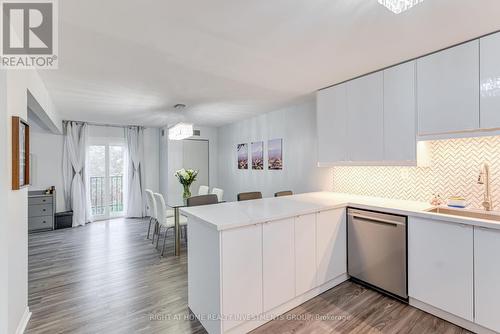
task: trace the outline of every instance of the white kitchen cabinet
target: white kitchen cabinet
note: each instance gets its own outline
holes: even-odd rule
[[[467,320],[473,321],[473,291],[474,285],[473,262],[473,227],[464,225],[410,217],[408,234],[409,296],[427,304]]]
[[[347,245],[346,224],[346,210],[344,208],[319,212],[316,217],[316,250],[317,272],[317,284],[319,286],[347,272],[347,255],[346,249]]]
[[[347,102],[348,110],[347,133],[348,141],[342,144],[348,148],[348,160],[356,162],[384,161],[384,147],[383,127],[384,123],[383,112],[383,72],[378,72],[347,82]]]
[[[480,39],[480,91],[481,95],[480,112],[480,128],[500,128],[500,32]]]
[[[411,161],[416,162],[416,91],[415,70],[416,62],[412,61],[384,70],[384,123],[383,127],[384,145],[384,160],[389,161]]]
[[[317,286],[316,271],[316,215],[314,214],[300,216],[295,218],[295,291],[297,296],[309,291]]]
[[[294,218],[288,218],[288,219],[266,223],[263,226],[263,299],[264,311],[268,311],[294,298],[295,296],[295,265],[294,242]]]
[[[318,142],[318,160],[319,164],[328,164],[347,160],[347,155],[348,149],[346,144],[347,134],[347,93],[345,84],[341,84],[317,92],[317,120]]]
[[[419,135],[437,134],[479,129],[479,41],[475,40],[464,44],[435,53],[417,60],[417,95],[418,117],[418,131]]]
[[[491,229],[475,228],[475,240],[474,244],[475,254],[475,322],[480,325],[486,327],[495,331],[500,332],[500,319],[499,315],[500,305],[500,286],[499,282],[500,276],[500,264],[499,260],[500,254],[500,231]]]
[[[223,314],[227,317],[246,314],[255,315],[262,313],[262,298],[263,294],[262,283],[262,225],[258,224],[229,230],[222,232],[222,281],[223,287],[222,302]],[[225,331],[246,321],[246,319],[239,319],[229,318],[222,323]],[[241,298],[243,290],[245,298]]]

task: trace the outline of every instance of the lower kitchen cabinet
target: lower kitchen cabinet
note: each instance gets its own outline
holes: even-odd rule
[[[262,225],[258,224],[225,231],[222,232],[222,260],[222,287],[223,291],[222,295],[223,315],[229,317],[223,321],[224,331],[232,328],[246,321],[246,319],[236,318],[230,318],[231,316],[248,314],[253,315],[262,314],[262,299],[263,295],[262,284]]]
[[[409,218],[408,241],[409,285],[409,296],[434,307],[470,321],[474,321],[474,271],[473,244],[474,234],[472,226],[415,218]]]
[[[276,221],[263,224],[263,301],[264,311],[268,311],[294,298],[295,296],[295,267],[294,244],[294,218],[290,218],[284,220]]]
[[[500,252],[500,230],[485,229],[476,227],[474,232],[475,266],[475,322],[480,325],[486,327],[495,331],[500,332],[500,318],[499,314],[500,306],[500,286],[499,282],[500,276],[500,264],[499,260]]]
[[[317,286],[316,271],[316,214],[310,214],[308,215],[299,216],[295,218],[295,287],[296,295],[298,296],[316,287]]]
[[[342,209],[323,211],[316,214],[316,250],[317,272],[317,286],[321,285],[347,272],[347,258],[346,217],[346,211],[343,207]]]

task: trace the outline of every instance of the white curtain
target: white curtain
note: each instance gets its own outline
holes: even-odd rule
[[[127,127],[125,130],[125,136],[127,145],[128,161],[128,171],[127,175],[128,181],[127,202],[126,206],[127,210],[127,217],[142,217],[145,215],[144,194],[144,129],[140,127]]]
[[[73,122],[65,122],[65,131],[63,153],[63,175],[64,195],[67,207],[73,211],[73,227],[84,225],[89,221],[90,214],[87,194],[85,170],[87,142],[87,125],[83,123]]]

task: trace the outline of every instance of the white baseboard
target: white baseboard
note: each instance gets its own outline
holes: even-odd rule
[[[497,334],[497,332],[491,330],[481,326],[475,323],[457,316],[425,303],[418,300],[410,297],[409,300],[409,304],[412,306],[422,310],[435,316],[445,320],[456,325],[478,334]]]
[[[25,311],[18,325],[15,333],[18,334],[23,334],[27,326],[30,319],[32,313],[29,311],[29,307],[27,307],[26,306]]]
[[[231,329],[225,331],[224,333],[231,334],[240,334],[247,333],[261,326],[270,321],[274,318],[279,316],[298,306],[323,293],[348,280],[349,276],[347,274],[343,274],[328,282],[301,295],[269,311],[262,314],[262,319],[249,321],[243,323]]]

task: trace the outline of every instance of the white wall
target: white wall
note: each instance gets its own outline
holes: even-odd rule
[[[332,191],[332,169],[317,168],[316,127],[316,111],[315,102],[310,101],[252,118],[219,128],[218,136],[219,142],[219,167],[218,184],[225,192],[225,200],[234,202],[237,193],[248,191],[261,191],[264,197],[271,197],[276,191],[291,190],[296,193],[325,190]],[[240,143],[249,143],[264,140],[264,151],[265,169],[261,171],[249,169],[237,170],[237,158],[236,145]],[[267,170],[267,139],[283,138],[283,171],[278,171]]]
[[[168,140],[168,127],[163,129],[165,134],[160,140],[161,146],[161,172],[160,181],[162,194],[170,199],[177,199],[182,200],[182,187],[175,177],[173,176],[176,170],[190,167],[183,165],[183,141],[176,141]],[[200,130],[200,136],[193,137],[193,139],[205,139],[209,141],[209,169],[210,187],[214,187],[218,186],[218,133],[217,128],[207,127],[195,127],[196,130]],[[192,192],[198,189],[191,189]]]
[[[8,152],[7,121],[6,84],[6,71],[0,71],[0,157],[2,157],[0,160],[0,212],[7,212],[8,202],[7,204],[8,183],[8,170],[7,161]],[[9,270],[8,258],[9,246],[8,241],[9,237],[8,235],[10,222],[5,217],[0,220],[0,333],[8,333],[8,304],[9,306],[8,292],[9,288],[8,283],[8,268]]]
[[[2,113],[2,127],[8,130],[0,133],[7,136],[6,145],[4,138],[0,142],[6,151],[2,156],[7,159],[1,159],[6,166],[0,167],[2,174],[7,176],[6,185],[3,181],[1,192],[6,192],[6,208],[2,212],[2,223],[8,226],[2,228],[7,233],[1,232],[9,239],[2,243],[2,247],[7,247],[6,252],[2,251],[2,255],[8,254],[6,268],[3,260],[0,272],[7,273],[7,319],[2,319],[0,328],[7,326],[7,333],[14,333],[22,328],[29,313],[27,302],[28,296],[28,238],[27,215],[27,188],[15,191],[11,191],[11,183],[12,167],[10,162],[12,158],[11,145],[11,116],[18,116],[27,120],[27,91],[29,90],[49,115],[57,115],[46,89],[36,71],[26,70],[8,71],[6,75],[6,87],[0,86],[3,95],[6,90],[6,113]]]
[[[63,190],[62,167],[63,136],[52,133],[36,125],[37,123],[30,121],[30,148],[32,156],[32,166],[31,185],[30,190],[43,190],[52,186],[56,186],[56,208],[57,212],[66,211]]]
[[[27,188],[15,191],[8,191],[8,197],[7,201],[8,205],[6,219],[9,223],[8,240],[9,248],[8,252],[9,256],[8,271],[8,333],[14,333],[22,320],[23,316],[27,309],[27,302],[28,290],[27,286],[28,256],[28,242],[27,238],[28,234],[27,221]],[[28,85],[28,73],[8,71],[7,76],[7,122],[11,121],[9,117],[15,115],[27,120],[27,100],[26,89]],[[8,125],[8,147],[10,147],[12,142],[11,138],[12,128]],[[11,161],[12,157],[12,152],[8,149],[7,156],[7,161]],[[8,164],[8,174],[10,179],[12,174],[12,166]],[[9,179],[8,188],[11,189],[12,183]]]

